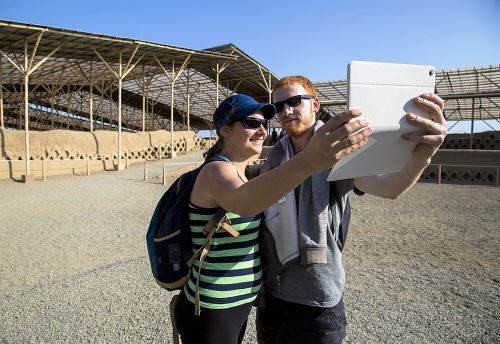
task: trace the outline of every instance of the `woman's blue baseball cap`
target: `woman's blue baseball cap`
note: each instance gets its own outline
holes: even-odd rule
[[[229,123],[234,119],[240,119],[245,118],[258,111],[262,111],[264,118],[270,120],[275,116],[276,112],[274,105],[267,103],[259,103],[252,97],[242,94],[236,94],[227,98],[219,104],[213,115],[213,121],[217,130],[223,125]]]

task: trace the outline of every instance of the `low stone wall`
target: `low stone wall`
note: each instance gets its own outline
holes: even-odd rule
[[[480,167],[450,166],[442,165],[440,170],[438,165],[430,165],[424,172],[421,177],[421,181],[427,182],[459,184],[469,184],[492,185],[499,186],[499,167]],[[439,180],[439,174],[441,174],[441,180]]]
[[[118,156],[118,132],[106,131],[84,132],[64,130],[52,130],[42,132],[30,131],[30,169],[37,178],[42,176],[42,170],[46,169],[46,175],[67,174],[80,174],[88,171],[110,170],[115,169]],[[158,130],[160,131],[134,133],[122,132],[122,151],[121,158],[126,162],[131,164],[139,161],[170,157],[172,150],[170,143],[170,131]],[[0,130],[0,179],[11,178],[18,178],[25,173],[25,142],[24,131]],[[174,133],[173,152],[178,154],[207,149],[209,145],[209,141],[202,139],[192,132],[183,131]]]
[[[474,184],[493,185],[498,185],[500,176],[500,150],[464,150],[454,149],[448,150],[444,149],[440,149],[432,160],[432,164],[424,172],[421,177],[421,181],[439,182],[439,178],[444,183]]]
[[[500,157],[500,132],[490,131],[474,134],[471,143],[471,138],[470,134],[451,134],[447,136],[440,149],[432,160],[432,164],[422,173],[421,181],[464,184],[498,185],[499,181]]]

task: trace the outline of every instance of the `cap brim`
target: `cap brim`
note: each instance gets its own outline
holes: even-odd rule
[[[265,104],[258,109],[263,112],[264,118],[268,120],[272,119],[276,114],[276,111],[275,106],[269,103],[267,103]]]
[[[261,111],[263,114],[265,119],[269,120],[273,118],[275,116],[276,112],[275,106],[269,103],[257,103],[246,107],[245,108],[240,110],[236,115],[235,113],[235,117],[240,118],[245,118],[256,112]]]

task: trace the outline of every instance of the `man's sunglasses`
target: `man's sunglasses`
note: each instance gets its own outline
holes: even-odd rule
[[[244,128],[249,129],[256,129],[260,128],[261,124],[264,128],[267,128],[267,120],[258,118],[250,118],[246,117],[248,118],[236,119],[232,120],[231,123],[238,122],[240,122]]]
[[[290,107],[296,107],[300,105],[302,101],[302,99],[314,99],[315,97],[311,95],[298,95],[291,97],[286,100],[273,103],[276,109],[276,113],[283,111],[284,107],[285,103],[286,104]]]

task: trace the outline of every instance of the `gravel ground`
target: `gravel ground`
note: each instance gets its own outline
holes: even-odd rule
[[[168,306],[172,294],[156,286],[151,276],[145,243],[145,234],[154,206],[166,188],[156,179],[143,182],[143,166],[137,164],[125,171],[100,173],[90,176],[60,176],[27,185],[10,181],[0,181],[0,253],[0,343],[170,343],[171,334]],[[500,189],[495,187],[450,185],[419,184],[397,200],[380,200],[370,196],[352,196],[353,220],[344,256],[347,278],[345,301],[349,325],[346,343],[500,343],[500,271],[499,267],[500,227]],[[255,343],[254,316],[252,311],[244,343]],[[200,160],[199,152],[176,158],[176,162]],[[149,175],[160,175],[161,163],[150,163]]]

